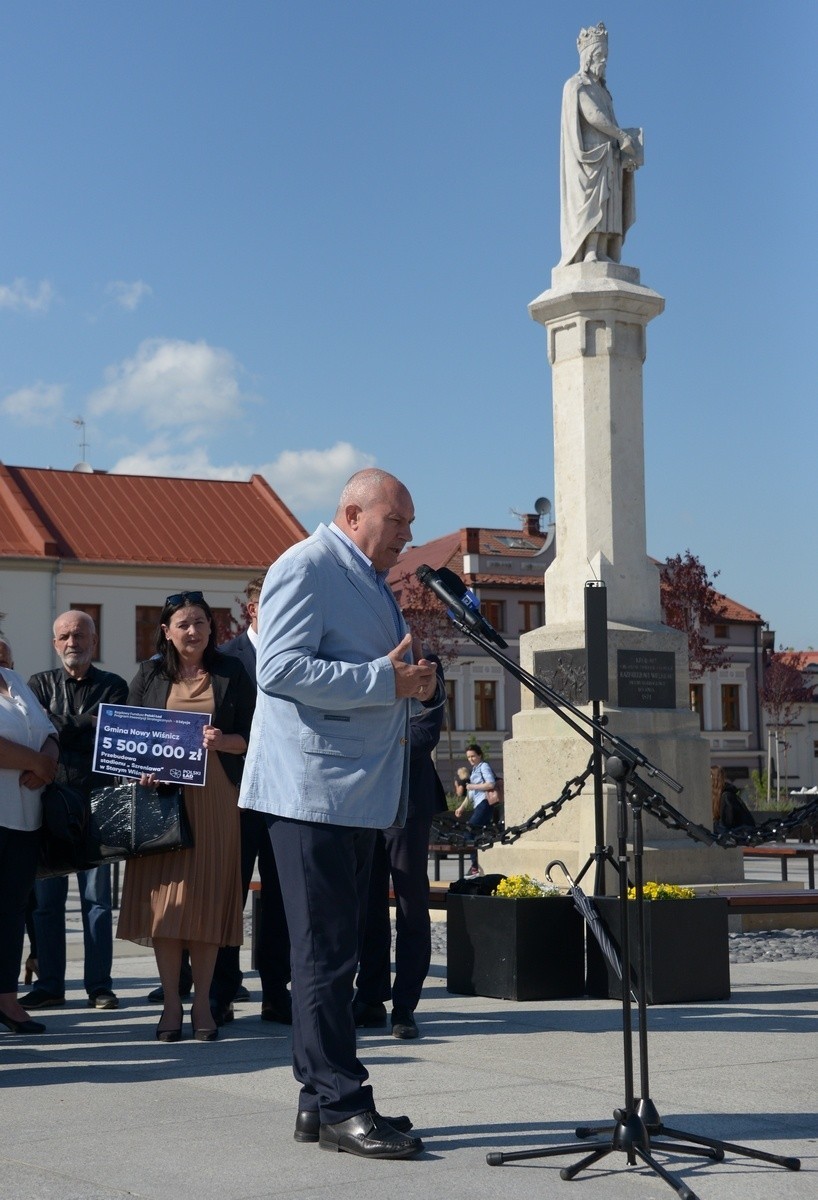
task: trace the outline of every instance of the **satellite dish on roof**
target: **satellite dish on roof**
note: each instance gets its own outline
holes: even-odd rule
[[[93,467],[88,462],[82,461],[74,465],[72,471],[76,473],[93,473]]]
[[[552,545],[555,537],[555,524],[551,519],[542,531],[545,535],[545,539],[543,545],[536,553],[534,557],[545,555]],[[542,496],[535,501],[534,509],[537,514],[542,520],[548,517],[552,510],[552,505],[550,500],[546,497]]]

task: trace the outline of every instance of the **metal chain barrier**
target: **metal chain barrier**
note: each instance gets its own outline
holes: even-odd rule
[[[707,841],[725,848],[759,845],[774,841],[784,840],[788,831],[798,827],[818,816],[818,799],[814,799],[781,815],[770,819],[757,826],[726,830],[716,833],[684,818],[673,808],[661,794],[654,791],[639,778],[633,781],[633,789],[644,809],[659,820],[667,828],[684,832],[694,840]],[[701,832],[705,837],[696,837],[693,830]]]
[[[818,817],[818,798],[796,807],[789,812],[770,819],[758,826],[727,830],[717,833],[687,819],[660,794],[637,776],[631,779],[631,793],[642,807],[668,829],[685,833],[693,840],[730,848],[759,845],[785,839],[788,831]],[[546,803],[521,824],[506,828],[493,830],[487,827],[475,833],[451,812],[434,817],[430,841],[451,845],[453,850],[464,848],[487,850],[497,845],[512,845],[523,836],[558,815],[564,805],[579,796],[593,771],[593,755],[584,772],[567,782],[557,799]]]
[[[521,824],[500,830],[492,830],[487,827],[479,832],[473,832],[451,813],[435,816],[429,840],[451,845],[453,850],[464,848],[487,850],[496,845],[511,845],[527,833],[537,829],[546,821],[555,817],[567,803],[579,796],[593,771],[593,757],[583,773],[567,782],[557,799],[546,803]]]

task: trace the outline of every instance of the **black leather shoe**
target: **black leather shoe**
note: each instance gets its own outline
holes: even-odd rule
[[[217,1028],[219,1028],[234,1021],[235,1015],[233,1003],[221,1006],[211,1003],[211,1013]]]
[[[11,1033],[21,1035],[40,1034],[45,1032],[46,1027],[43,1023],[30,1020],[17,1021],[3,1014],[0,1014],[0,1021]],[[317,1140],[317,1126],[316,1129],[316,1136],[314,1140]]]
[[[19,1002],[25,1009],[41,1009],[55,1007],[62,1007],[65,1003],[65,996],[52,994],[41,989],[36,988],[26,995],[19,997]]]
[[[410,1157],[423,1149],[421,1139],[396,1130],[374,1111],[367,1111],[335,1124],[321,1124],[319,1128],[319,1144],[322,1149],[339,1152],[346,1152],[356,1156],[378,1159],[400,1159]]]
[[[294,1140],[300,1143],[315,1143],[319,1142],[320,1118],[318,1110],[299,1110],[297,1114],[294,1136]],[[401,1133],[406,1133],[413,1128],[412,1123],[408,1116],[402,1115],[393,1117],[376,1115],[380,1120],[384,1121],[394,1129]]]
[[[415,1039],[419,1037],[419,1031],[413,1016],[412,1012],[407,1009],[394,1008],[391,1015],[392,1034],[395,1038],[406,1040]]]
[[[240,985],[237,990],[233,999],[236,1002],[245,1002],[250,1000],[250,994],[248,990],[244,985]]]
[[[387,1022],[386,1006],[382,1003],[371,1004],[356,998],[353,1003],[353,1015],[356,1027],[361,1028],[376,1028],[385,1027]]]
[[[105,1010],[112,1010],[118,1008],[119,1004],[118,997],[109,989],[102,988],[90,993],[87,1002],[88,1007]]]
[[[164,1003],[164,991],[161,985],[148,993],[147,1000],[148,1003]],[[192,991],[192,984],[185,986],[180,986],[179,993],[180,999],[187,999],[190,995]]]
[[[287,1025],[292,1025],[292,1000],[291,993],[287,989],[273,998],[266,998],[262,1000],[261,1017],[263,1021],[275,1022]]]

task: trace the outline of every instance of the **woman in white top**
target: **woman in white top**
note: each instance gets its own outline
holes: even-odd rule
[[[35,879],[40,835],[42,788],[55,777],[59,748],[54,728],[35,696],[18,674],[7,666],[0,665],[0,1023],[13,1033],[40,1033],[46,1026],[31,1020],[17,1000],[17,985],[23,946],[26,903]],[[0,664],[11,662],[8,644],[0,641]]]

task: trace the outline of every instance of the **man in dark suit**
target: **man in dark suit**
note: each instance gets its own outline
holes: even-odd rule
[[[435,813],[446,807],[445,793],[431,757],[440,737],[445,708],[441,706],[413,716],[410,726],[410,761],[408,807],[405,825],[377,831],[373,856],[357,980],[357,992],[353,1009],[357,1027],[384,1027],[387,1015],[384,1000],[392,1000],[391,1024],[393,1036],[405,1040],[420,1036],[414,1015],[431,960],[431,925],[429,911],[428,852],[430,828]],[[391,928],[388,893],[391,876],[396,902],[396,937],[394,982],[390,986]],[[440,684],[444,686],[442,668],[436,656],[427,653],[426,659],[436,662]]]
[[[288,985],[290,978],[290,944],[279,879],[265,818],[260,812],[242,809],[240,813],[241,825],[241,867],[243,892],[245,904],[257,860],[261,885],[261,911],[257,929],[256,960],[262,987],[261,1020],[292,1024],[292,1003]],[[238,947],[221,947],[218,955],[211,988],[211,1003],[217,1023],[233,1020],[232,1002],[242,982]],[[218,648],[221,652],[233,656],[241,662],[255,685],[256,679],[256,648],[258,637],[258,603],[264,577],[251,579],[245,588],[246,608],[250,624],[244,632]]]

